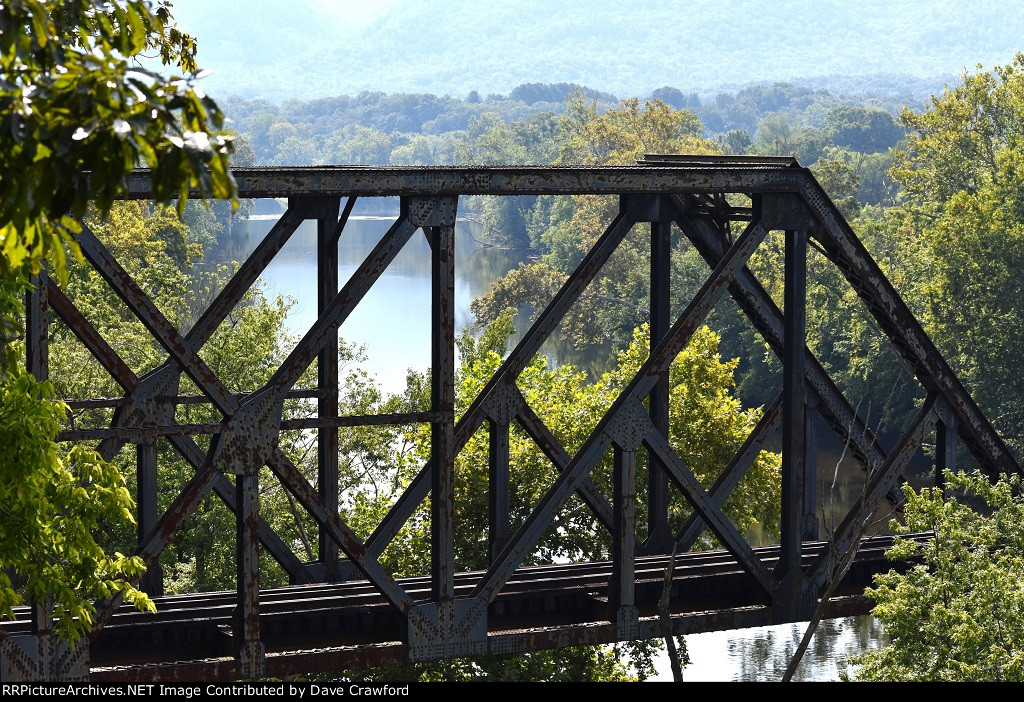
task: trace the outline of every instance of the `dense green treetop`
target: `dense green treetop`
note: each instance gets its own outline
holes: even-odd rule
[[[889,643],[875,651],[869,651],[857,659],[857,678],[872,681],[1024,681],[1024,589],[1024,504],[1018,480],[993,483],[980,474],[947,474],[947,496],[939,488],[903,489],[907,498],[903,523],[892,525],[898,531],[934,531],[935,538],[922,544],[903,538],[886,554],[893,559],[918,559],[918,565],[903,573],[893,571],[876,577],[874,587],[866,591],[875,604],[873,614],[883,622]],[[963,498],[971,498],[973,505],[963,503]]]

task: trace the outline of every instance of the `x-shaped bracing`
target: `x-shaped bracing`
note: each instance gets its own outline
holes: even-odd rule
[[[692,514],[671,540],[682,549],[690,547],[704,528],[710,528],[762,592],[766,603],[789,599],[781,616],[792,617],[841,573],[837,567],[857,545],[863,526],[884,499],[898,500],[896,485],[905,466],[933,425],[951,426],[989,472],[1019,472],[1019,467],[841,217],[807,172],[788,171],[780,181],[796,183],[788,195],[754,195],[752,209],[728,207],[727,218],[750,217],[750,223],[735,243],[727,236],[719,216],[726,201],[695,194],[625,196],[617,216],[460,419],[454,424],[452,295],[454,196],[403,198],[403,213],[344,287],[322,309],[317,321],[261,390],[245,396],[232,395],[198,355],[201,348],[304,217],[291,207],[191,330],[182,337],[87,228],[80,238],[83,253],[170,355],[167,364],[139,379],[54,285],[49,289],[52,306],[127,392],[127,401],[115,416],[114,429],[173,423],[173,407],[157,400],[177,393],[178,374],[183,370],[225,418],[207,453],[187,436],[172,431],[166,434],[197,474],[143,539],[138,552],[151,563],[206,495],[215,490],[235,510],[244,542],[238,551],[242,638],[258,645],[258,580],[254,577],[256,537],[297,581],[306,568],[258,516],[256,473],[267,464],[356,568],[408,617],[410,651],[415,659],[486,652],[487,608],[575,492],[611,533],[615,566],[609,589],[610,614],[622,639],[637,633],[633,562],[638,546],[650,550],[658,544],[636,544],[636,451],[642,446],[692,507]],[[340,325],[418,227],[431,241],[435,323],[432,388],[433,455],[364,544],[276,446],[284,399],[313,359],[330,346]],[[518,390],[516,379],[634,225],[641,222],[664,223],[673,220],[714,270],[672,327],[653,338],[651,354],[574,456],[568,453]],[[930,396],[891,454],[887,453],[811,352],[745,264],[770,228],[808,231],[854,288]],[[674,358],[727,290],[776,354],[800,367],[708,491],[703,488],[671,446],[666,431],[653,417],[654,391]],[[822,415],[869,471],[865,491],[821,556],[805,567],[799,556],[799,539],[788,555],[789,569],[763,564],[722,511],[723,502],[753,464],[766,437],[778,427],[787,408],[803,402],[804,385]],[[454,564],[453,484],[454,458],[485,422],[489,424],[491,453],[491,564],[467,597],[456,598],[452,578]],[[432,491],[432,601],[416,604],[380,565],[379,557],[411,515]],[[513,534],[508,522],[508,431],[515,421],[558,469],[557,477],[523,524]],[[614,454],[612,500],[600,492],[589,475],[610,447]],[[258,675],[261,649],[242,647],[243,669]],[[127,435],[114,431],[100,445],[105,457],[116,453]],[[96,632],[113,611],[113,602],[97,618]],[[351,209],[352,197],[338,224],[339,233]],[[234,492],[224,473],[237,475]],[[321,425],[341,426],[329,417]]]

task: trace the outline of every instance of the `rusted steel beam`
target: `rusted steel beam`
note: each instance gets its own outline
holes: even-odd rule
[[[330,511],[306,479],[278,448],[268,462],[269,467],[312,517],[319,527],[324,528],[357,568],[375,585],[391,604],[403,612],[408,612],[414,603],[409,596],[383,568],[373,555],[368,553],[366,547],[349,527],[342,522],[337,511]]]
[[[47,380],[49,375],[48,358],[49,305],[48,300],[49,278],[44,270],[29,276],[29,289],[25,295],[26,311],[25,329],[26,349],[26,369],[38,380]]]
[[[83,225],[78,241],[82,253],[154,337],[177,362],[202,391],[210,397],[217,409],[227,416],[232,415],[236,404],[226,389],[206,363],[152,302],[146,294],[87,227]]]
[[[397,621],[393,612],[365,594],[366,583],[337,584],[261,591],[261,632],[269,650],[267,675],[287,670],[292,674],[344,669],[372,660],[380,663],[407,660],[409,649],[398,641],[398,627],[385,623],[384,614]],[[597,630],[610,642],[622,639],[615,625],[608,622],[603,600],[612,565],[606,562],[525,568],[516,572],[514,592],[505,592],[492,608],[504,614],[490,618],[486,653],[519,653],[536,648],[598,643]],[[104,640],[94,642],[92,679],[130,676],[181,679],[234,662],[232,658],[195,659],[203,655],[231,655],[228,648],[200,651],[198,645],[182,641],[229,620],[234,604],[234,593],[210,593],[168,598],[160,602],[161,615],[142,615],[123,606]],[[672,633],[690,633],[769,623],[771,611],[750,598],[748,580],[728,553],[720,551],[678,555],[672,583]],[[838,600],[825,615],[832,617],[867,612],[871,604],[859,595],[873,573],[890,569],[894,565],[883,557],[892,537],[868,537],[857,551],[853,571],[844,579]],[[662,588],[667,557],[638,557],[636,582],[640,614],[637,639],[663,635],[653,608]],[[402,578],[402,585],[413,593],[429,591],[429,578]],[[757,558],[769,563],[778,558],[778,547],[756,548]],[[469,588],[480,573],[459,573],[458,589]],[[808,545],[808,560],[827,545],[820,542]],[[133,641],[129,650],[112,640],[118,634]],[[274,659],[292,661],[290,668],[274,668]],[[177,644],[164,632],[179,631]],[[384,650],[398,658],[378,659]],[[12,622],[2,625],[15,632]]]
[[[324,309],[318,318],[266,384],[265,389],[283,393],[291,389],[312,362],[331,339],[337,330],[407,242],[417,227],[403,214],[392,226],[352,275],[340,291]]]
[[[554,516],[578,487],[581,478],[589,473],[604,453],[610,441],[607,430],[614,421],[626,421],[630,414],[636,415],[635,408],[641,399],[648,395],[660,376],[687,343],[692,334],[718,301],[738,268],[743,266],[767,233],[757,222],[749,225],[676,321],[665,340],[653,348],[650,356],[619,396],[563,472],[559,475],[471,595],[491,602],[515,569],[535,546]],[[671,456],[661,455],[662,460],[670,460]],[[645,409],[642,416],[650,420]]]
[[[451,601],[454,597],[455,549],[455,465],[456,451],[454,443],[455,365],[455,313],[454,309],[455,259],[454,229],[455,221],[455,207],[452,201],[450,216],[438,221],[438,225],[425,228],[430,241],[432,286],[431,301],[431,409],[440,416],[431,426],[431,460],[435,467],[431,484],[431,521],[432,547],[431,552],[432,596],[435,602]]]
[[[573,304],[597,274],[635,222],[624,212],[620,212],[570,276],[524,336],[484,387],[455,427],[454,452],[458,453],[482,424],[486,415],[484,409],[494,393],[517,378]],[[430,460],[411,482],[367,541],[369,552],[377,557],[385,549],[429,492],[432,472],[436,466]]]
[[[636,445],[631,440],[626,448],[617,444],[613,448],[613,495],[612,572],[609,584],[609,617],[616,625],[621,638],[632,638],[636,631],[638,616],[635,593],[636,495]]]
[[[805,434],[806,416],[804,354],[806,343],[806,263],[808,234],[806,230],[785,231],[783,389],[781,523],[781,542],[783,553],[777,575],[780,579],[803,580],[800,570],[803,514],[803,493],[805,489],[815,490],[816,485],[805,486]]]
[[[236,475],[237,501],[240,507],[236,512],[236,615],[234,625],[234,634],[237,650],[239,676],[244,679],[253,679],[265,676],[265,648],[261,639],[258,546],[259,495],[258,471]]]
[[[298,226],[302,220],[290,207],[247,260],[232,277],[181,342],[182,346],[196,351],[204,345]],[[107,260],[106,275],[116,275],[136,288],[130,297],[140,301],[149,300],[99,243],[87,228],[83,228],[84,242],[95,256]],[[133,313],[146,315],[154,323],[163,325],[166,339],[181,341],[173,327],[167,323],[153,306],[143,304],[141,310],[137,310],[108,276],[108,281],[128,304]],[[107,461],[120,449],[122,442],[116,439],[131,440],[134,436],[124,436],[116,430],[105,437],[98,451]],[[146,380],[136,379],[135,386],[142,382],[157,382],[161,374],[176,373],[176,358],[172,358],[160,368],[149,373]],[[103,364],[112,351],[108,350],[97,357]],[[86,435],[77,435],[74,440],[86,439]],[[115,425],[121,418],[115,416]],[[125,403],[131,402],[126,394]],[[178,387],[175,380],[172,387]],[[150,332],[159,337],[151,328]]]
[[[89,321],[68,298],[54,281],[48,280],[48,302],[69,328],[119,385],[127,391],[133,390],[138,384],[138,377],[113,349]]]
[[[340,216],[337,221],[334,232],[334,240],[339,240],[349,219],[358,198],[354,196],[350,196],[346,198],[346,203]]]
[[[833,563],[839,563],[849,550],[856,547],[858,541],[863,536],[864,526],[874,517],[886,493],[891,489],[914,454],[921,446],[925,436],[936,422],[935,407],[938,393],[934,391],[929,394],[912,423],[902,435],[897,445],[885,462],[870,473],[861,494],[828,542],[828,546],[815,560],[807,572],[808,579],[819,592],[824,590],[831,578],[830,570]]]
[[[219,380],[114,260],[90,232],[80,241],[84,253],[163,345],[224,414],[231,417],[239,410],[238,404]],[[305,353],[317,354],[326,339],[326,328],[348,313],[372,282],[386,266],[383,260],[391,261],[413,230],[404,217],[396,224],[395,233],[382,241],[328,308],[308,332],[289,358],[267,385],[267,389],[274,389],[275,383],[289,382],[282,390],[290,389],[297,377],[288,382]],[[398,607],[412,606],[408,598],[373,558],[363,558],[365,549],[352,532],[342,525],[336,511],[328,511],[303,477],[280,451],[276,450],[267,463],[317,520],[330,526],[332,537],[367,577],[376,582]],[[311,355],[298,374],[311,362]]]
[[[338,264],[339,250],[338,243],[347,217],[338,218],[336,205],[332,219],[322,218],[317,220],[318,237],[317,262],[318,277],[317,286],[317,304],[318,314],[322,314],[338,292],[339,278]],[[317,357],[317,386],[322,394],[318,399],[317,418],[330,420],[338,417],[339,405],[339,348],[338,325],[328,327],[326,344]],[[328,509],[336,512],[338,508],[339,474],[339,446],[338,427],[318,427],[317,437],[318,491]],[[338,547],[324,530],[320,529],[318,535],[318,555],[330,580],[339,579]],[[349,214],[355,198],[349,198],[346,209]]]
[[[49,281],[48,295],[54,309],[68,326],[127,393],[134,391],[140,380],[89,321],[80,312],[53,281]],[[272,528],[260,519],[260,540],[275,559],[286,571],[293,580],[302,581],[303,566]],[[183,457],[197,470],[201,470],[205,460],[204,453],[195,442],[182,436],[168,434],[168,438]],[[234,488],[222,475],[215,484],[216,493],[232,511],[236,510]],[[114,429],[108,430],[113,438],[129,440],[146,436],[145,428],[129,428],[124,430]],[[160,435],[156,429],[152,436]],[[63,432],[62,436],[74,432]]]
[[[115,397],[63,400],[72,409],[116,408],[128,404],[131,400],[126,396]],[[174,395],[172,396],[157,396],[158,400],[167,402],[176,405],[186,405],[209,404],[210,400],[204,395]],[[326,394],[315,388],[290,391],[285,395],[286,399],[318,399]],[[249,397],[253,392],[233,392],[233,396],[240,403]]]
[[[732,523],[722,512],[678,456],[665,437],[652,427],[645,439],[645,443],[652,452],[659,456],[668,469],[670,476],[705,523],[736,558],[748,573],[752,575],[767,595],[771,594],[776,584],[775,579],[762,563]]]
[[[654,346],[666,337],[670,324],[671,286],[671,222],[651,222],[650,275],[650,347]],[[648,470],[648,500],[647,537],[642,548],[643,553],[671,552],[673,540],[668,521],[669,496],[668,491],[668,476],[665,468],[656,457],[649,457]],[[654,427],[668,436],[669,426],[669,372],[665,371],[658,380],[649,397],[649,410]]]
[[[883,463],[888,454],[875,435],[847,400],[812,352],[805,348],[805,367],[808,383],[818,398],[817,408],[833,430],[866,469]],[[775,354],[781,360],[784,352],[783,331],[783,314],[749,269],[744,266],[730,285],[730,293],[741,309]],[[686,218],[676,221],[704,259],[711,265],[717,265],[729,244],[723,233],[715,231],[709,223],[703,220]],[[891,493],[888,497],[894,504],[900,503],[901,495]]]
[[[729,463],[716,480],[708,492],[713,505],[720,509],[727,498],[747,473],[762,450],[764,443],[777,429],[781,420],[782,410],[782,395],[780,394],[765,410],[761,418]],[[687,519],[678,532],[676,538],[677,549],[682,552],[690,550],[706,526],[699,512],[694,511]]]
[[[340,166],[241,168],[231,170],[236,180],[238,197],[255,198],[310,196],[423,196],[580,194],[754,192],[794,192],[799,184],[800,171],[779,164],[737,163],[726,165],[695,161],[690,165],[581,166],[439,166],[416,167]],[[150,172],[144,169],[135,171],[129,178],[126,198],[150,200]]]
[[[935,428],[935,485],[941,489],[945,489],[945,471],[955,472],[957,468],[956,433],[956,420],[952,410],[940,412]]]
[[[90,233],[81,246],[86,255],[104,274],[133,311],[142,318],[154,335],[196,381],[199,388],[209,396],[226,415],[233,415],[238,409],[238,404],[216,376],[211,372],[200,372],[209,369],[142,292]],[[268,463],[275,473],[285,481],[287,487],[304,500],[304,506],[313,513],[313,507],[319,508],[320,521],[326,521],[333,529],[332,536],[360,569],[390,595],[397,607],[409,604],[409,599],[373,559],[367,560],[362,557],[364,549],[351,532],[342,526],[336,512],[329,514],[308,484],[282,453],[278,450]],[[303,340],[309,340],[319,324],[321,335],[323,327],[330,323],[330,316],[322,316]],[[345,295],[344,289],[332,304],[337,314],[341,307],[338,303]],[[160,548],[166,547],[166,541],[161,541]],[[119,282],[123,287],[117,288]]]
[[[165,426],[121,426],[106,428],[64,430],[58,434],[57,440],[63,442],[101,439],[116,439],[122,442],[128,442],[137,439],[214,434],[220,433],[224,428],[223,423],[202,423],[198,424],[173,424]],[[381,425],[403,425],[436,421],[437,413],[427,411],[411,413],[392,413],[377,415],[353,415],[328,418],[313,417],[309,418],[280,420],[279,431],[292,431],[310,429]]]
[[[143,544],[146,537],[155,526],[159,516],[158,497],[157,447],[155,440],[140,441],[136,446],[137,540],[138,545]],[[142,577],[139,587],[151,596],[163,596],[163,573],[158,560],[154,560]]]
[[[48,321],[49,314],[47,273],[43,270],[29,276],[29,288],[26,292],[24,299],[26,310],[25,332],[26,354],[26,369],[37,381],[46,381],[49,375],[48,360]],[[44,603],[35,599],[31,599],[31,619],[32,633],[41,639],[49,639],[52,634],[52,617]]]
[[[294,583],[306,582],[306,568],[290,548],[267,522],[260,517],[258,521],[258,538],[268,552],[282,567]],[[193,441],[187,437],[171,436],[167,438],[182,457],[198,471],[202,470],[206,459],[205,452]],[[226,476],[220,475],[215,483],[214,489],[220,499],[233,513],[238,514],[239,508],[236,502],[236,488]]]
[[[213,488],[220,475],[211,468],[197,473],[179,494],[147,536],[144,544],[140,544],[135,555],[140,556],[148,568],[165,548],[184,523],[190,517]],[[94,639],[117,610],[123,600],[123,594],[119,593],[114,597],[98,606],[92,627],[88,635],[90,639]]]
[[[289,207],[237,270],[185,336],[186,342],[195,350],[202,348],[220,326],[304,220],[301,214],[294,207]]]
[[[510,484],[509,461],[509,440],[510,424],[489,420],[488,486],[488,511],[489,525],[488,544],[489,562],[492,562],[507,542],[510,534],[510,509],[509,500]]]
[[[1024,474],[1018,461],[986,418],[889,281],[813,177],[807,172],[801,184],[801,195],[822,224],[811,232],[865,303],[898,352],[909,365],[926,390],[941,392],[957,416],[959,435],[990,476]]]
[[[819,524],[817,515],[818,487],[818,436],[816,418],[818,414],[818,400],[813,391],[805,391],[806,410],[805,415],[804,438],[804,467],[801,533],[803,541],[819,539]]]
[[[543,421],[528,404],[524,402],[517,416],[517,421],[559,472],[563,472],[567,469],[572,458]],[[581,480],[578,494],[591,510],[603,526],[611,532],[613,528],[612,505],[588,475]]]

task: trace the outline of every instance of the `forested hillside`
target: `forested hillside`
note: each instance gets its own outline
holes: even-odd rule
[[[203,64],[216,71],[206,82],[210,93],[222,97],[233,92],[277,100],[359,93],[364,90],[466,95],[471,91],[505,93],[520,83],[566,81],[595,86],[626,97],[671,84],[688,90],[739,86],[755,81],[888,74],[930,78],[955,74],[978,63],[989,65],[1007,61],[1019,47],[1019,38],[1024,32],[1024,15],[1016,3],[982,0],[965,5],[947,0],[924,2],[786,0],[767,4],[739,0],[682,2],[561,0],[557,2],[501,0],[483,3],[466,0],[386,0],[360,3],[304,0],[282,3],[275,0],[175,1],[174,13],[200,40]]]

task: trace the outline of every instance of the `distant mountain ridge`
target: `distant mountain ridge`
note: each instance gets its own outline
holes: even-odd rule
[[[232,94],[280,100],[358,93],[363,90],[454,95],[505,93],[522,84],[563,82],[583,84],[621,96],[644,95],[661,86],[711,92],[754,82],[884,74],[914,78],[955,75],[978,64],[1006,63],[1020,47],[1024,17],[1019,2],[976,0],[970,3],[875,0],[778,0],[770,4],[743,0],[633,0],[624,3],[599,0],[487,0],[364,0],[360,2],[329,0],[220,0],[175,0],[173,10],[182,28],[199,37],[199,64],[214,71],[202,84],[214,97]]]

